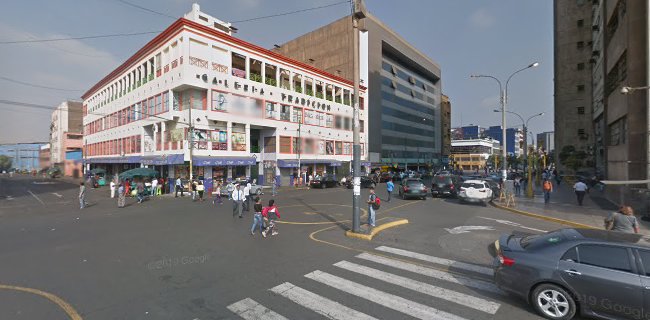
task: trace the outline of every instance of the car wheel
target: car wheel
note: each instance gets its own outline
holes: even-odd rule
[[[543,284],[536,287],[533,292],[531,301],[532,301],[534,307],[539,314],[548,319],[563,320],[572,319],[576,312],[576,305],[574,299],[561,287],[551,284]]]

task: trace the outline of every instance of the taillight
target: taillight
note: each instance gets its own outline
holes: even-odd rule
[[[515,264],[515,260],[511,258],[505,256],[501,253],[498,254],[499,263],[505,266],[511,266]]]
[[[454,189],[454,185],[452,185],[454,184],[450,185],[450,189],[453,190]]]
[[[404,191],[408,191],[409,189],[406,185],[404,188]]]

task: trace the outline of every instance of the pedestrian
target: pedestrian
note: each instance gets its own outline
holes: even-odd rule
[[[542,180],[545,180],[549,178],[548,175],[548,171],[545,169],[542,174]]]
[[[387,202],[390,202],[391,200],[391,196],[394,189],[394,184],[392,180],[393,179],[389,179],[386,184],[387,193],[388,197],[387,198]]]
[[[583,204],[584,197],[588,189],[587,185],[581,179],[581,180],[580,180],[574,184],[573,188],[576,194],[579,206],[582,206]]]
[[[142,181],[143,180],[139,180],[136,185],[137,195],[138,203],[142,203],[144,200],[145,191],[144,184]]]
[[[516,196],[520,196],[521,192],[521,178],[518,176],[516,176],[513,183],[515,191]]]
[[[250,193],[251,187],[252,187],[250,182],[247,182],[247,183],[243,190],[244,196],[245,197],[244,202],[244,210],[248,212],[250,211]]]
[[[204,196],[204,192],[205,188],[202,181],[199,181],[197,186],[196,187],[198,195],[198,199],[202,202],[204,201],[203,196]]]
[[[231,197],[233,201],[233,217],[237,216],[238,214],[239,218],[243,218],[242,213],[243,206],[244,196],[243,190],[240,189],[240,185],[238,184],[237,184],[234,191],[233,192]]]
[[[184,196],[183,191],[182,181],[180,177],[181,176],[177,176],[177,178],[175,182],[175,198],[179,197],[178,196],[178,192],[180,191],[182,197]]]
[[[158,189],[158,179],[154,178],[151,182],[151,197],[156,196]]]
[[[629,206],[622,206],[618,212],[612,212],[605,220],[605,229],[608,230],[623,232],[628,233],[639,233],[639,229],[638,222],[634,214],[633,209]]]
[[[131,187],[129,179],[126,179],[125,182],[125,194],[126,196],[130,196],[131,194]]]
[[[263,218],[268,221],[268,226],[262,233],[263,237],[266,237],[270,232],[270,235],[278,235],[277,227],[275,221],[280,219],[280,215],[274,199],[270,199],[268,203],[268,207],[263,208],[262,213]]]
[[[223,204],[223,199],[222,201],[221,195],[222,183],[220,182],[218,182],[214,192],[213,193],[214,198],[213,200],[213,204]]]
[[[277,177],[274,176],[272,179],[272,196],[276,196],[277,192]]]
[[[123,183],[120,183],[117,191],[118,193],[118,208],[123,208],[125,205],[125,188]]]
[[[544,179],[543,184],[544,199],[544,203],[549,203],[550,199],[550,193],[553,192],[553,186],[549,179]]]
[[[261,203],[261,199],[258,197],[256,197],[255,200],[254,208],[253,223],[251,227],[251,235],[254,235],[254,231],[259,224],[260,233],[264,232],[264,225],[262,213],[263,209],[263,207]]]
[[[375,193],[374,187],[369,188],[370,195],[369,193],[368,204],[368,225],[371,227],[375,227],[375,211],[377,207],[377,197]]]
[[[228,200],[231,200],[232,198],[232,193],[234,192],[235,188],[234,184],[231,182],[229,182],[226,188],[227,190],[228,196]]]
[[[111,179],[110,186],[110,190],[111,198],[114,198],[115,196],[116,186],[114,181],[112,180]]]
[[[191,180],[190,181],[190,189],[192,196],[192,201],[195,201],[197,197],[197,186],[195,181]]]
[[[82,209],[85,207],[86,203],[85,199],[86,193],[86,188],[84,182],[80,182],[79,197],[80,205],[80,209]]]

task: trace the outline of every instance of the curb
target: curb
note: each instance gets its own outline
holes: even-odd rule
[[[503,206],[490,202],[493,207],[504,210],[514,213],[543,220],[553,222],[578,228],[595,229],[599,229],[594,226],[583,224],[576,222],[542,215],[521,210],[507,207]]]
[[[345,234],[348,237],[357,239],[370,241],[376,235],[380,232],[389,228],[409,223],[408,219],[402,219],[382,224],[375,228],[373,228],[369,234],[364,234],[352,232],[351,230],[346,231]]]

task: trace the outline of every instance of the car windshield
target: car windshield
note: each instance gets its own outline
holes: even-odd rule
[[[520,243],[521,247],[527,250],[536,250],[545,247],[549,245],[553,245],[565,241],[566,237],[562,234],[561,230],[556,230],[558,231],[549,232],[542,234],[533,235],[527,236],[521,239]]]
[[[480,189],[485,187],[484,184],[480,183],[466,182],[462,184],[463,189],[464,188],[471,188]]]

